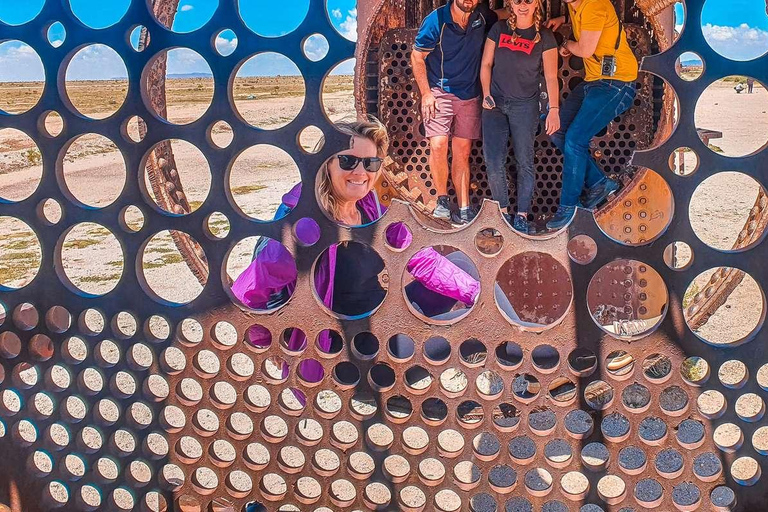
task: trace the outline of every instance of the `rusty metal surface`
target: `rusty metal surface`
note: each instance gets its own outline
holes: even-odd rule
[[[481,510],[541,508],[556,499],[571,511],[588,502],[605,510],[642,509],[633,495],[636,483],[653,478],[664,490],[658,510],[686,509],[673,501],[686,481],[700,489],[702,510],[712,508],[709,492],[722,483],[735,490],[742,510],[761,510],[766,487],[741,485],[731,474],[731,463],[746,455],[765,465],[750,439],[759,424],[740,420],[732,407],[714,421],[701,414],[696,401],[703,390],[718,390],[732,404],[746,392],[766,396],[754,376],[766,360],[760,338],[744,346],[717,350],[702,343],[685,324],[681,300],[691,277],[717,264],[741,269],[765,284],[763,244],[738,255],[716,252],[697,240],[687,221],[687,202],[696,184],[718,170],[730,169],[734,161],[705,151],[688,116],[661,147],[634,154],[633,162],[664,175],[674,197],[674,220],[652,245],[640,239],[636,248],[609,239],[591,217],[582,211],[568,229],[546,240],[519,237],[504,224],[493,204],[486,201],[476,222],[460,231],[437,231],[397,200],[381,222],[350,230],[329,222],[309,192],[290,216],[271,224],[246,221],[227,200],[222,177],[233,155],[258,142],[278,143],[297,161],[304,183],[313,183],[317,167],[343,142],[319,113],[320,80],[333,64],[351,55],[354,48],[331,28],[318,1],[299,32],[272,41],[243,37],[231,60],[216,56],[207,37],[170,34],[136,1],[120,24],[103,31],[73,31],[60,51],[49,47],[43,36],[47,20],[75,21],[60,3],[48,3],[39,19],[21,28],[0,26],[0,37],[25,39],[42,55],[49,82],[56,83],[56,63],[86,41],[97,40],[117,48],[133,77],[128,101],[111,121],[83,120],[63,105],[55,87],[48,87],[41,103],[26,115],[0,117],[0,125],[21,128],[38,141],[45,164],[43,183],[31,198],[19,204],[0,204],[0,213],[28,221],[42,241],[44,259],[38,277],[27,287],[0,295],[7,312],[0,326],[0,414],[3,449],[12,443],[26,455],[23,510],[240,510],[252,499],[266,504],[267,510]],[[88,220],[109,228],[121,240],[127,261],[139,260],[143,243],[164,228],[188,233],[199,242],[210,268],[204,293],[187,307],[153,301],[130,266],[114,293],[95,299],[74,294],[53,271],[56,242],[73,224]],[[298,61],[308,83],[307,106],[292,125],[272,133],[254,130],[241,121],[229,104],[226,85],[236,65],[269,44]],[[479,271],[482,290],[477,304],[462,319],[445,326],[414,315],[402,292],[407,261],[420,247],[446,245],[466,253]],[[211,63],[217,85],[213,106],[200,121],[181,128],[158,120],[140,98],[138,75],[154,54],[178,45],[193,47]],[[384,260],[390,277],[386,300],[372,316],[343,320],[319,304],[312,293],[312,265],[329,245],[344,240],[370,244]],[[283,307],[266,315],[243,310],[231,303],[220,269],[236,241],[256,234],[280,239],[296,258],[300,275],[293,298]],[[157,142],[176,137],[189,140],[204,151],[217,175],[209,200],[191,215],[173,218],[154,209],[139,185],[143,157]],[[56,180],[56,162],[65,141],[86,132],[103,133],[117,142],[132,172],[120,200],[103,210],[87,210],[69,201]],[[640,267],[656,271],[665,285],[654,287],[656,304],[666,297],[666,311],[655,332],[629,343],[602,330],[591,314],[588,291],[597,274],[619,270],[616,259],[632,261],[629,287],[611,282],[601,293],[630,293],[622,303],[638,310],[646,305]],[[683,112],[691,110],[703,82],[727,75],[726,61],[707,51],[700,32],[688,29],[679,47],[699,50],[707,60],[706,80],[686,84],[673,75],[674,54],[661,54],[643,64],[676,87]],[[538,253],[528,259],[536,277],[526,280],[535,297],[511,286],[509,299],[526,319],[555,323],[545,330],[511,324],[498,307],[493,285],[501,272],[511,280],[526,279],[529,274],[506,264],[512,258]],[[693,180],[672,175],[665,166],[670,153],[681,145],[700,149],[701,169]],[[301,59],[300,44],[305,33],[322,32],[332,44],[328,60],[312,66]],[[663,247],[674,240],[688,241],[698,256],[684,273],[664,266]],[[745,386],[733,390],[718,382],[717,368],[731,358],[744,361],[751,375]],[[319,125],[330,139],[319,155],[307,155],[296,146],[297,131],[309,124]],[[719,450],[711,439],[715,428],[727,421],[739,426],[744,444],[732,454]],[[235,127],[233,146],[225,152],[209,146],[204,132],[220,118]],[[704,387],[689,383],[680,372],[686,357],[704,357],[713,373]],[[316,218],[323,233],[317,244],[305,248],[292,237],[293,226],[302,217]],[[386,246],[384,231],[394,221],[404,221],[414,234],[410,247],[398,252]],[[140,114],[147,122],[147,138],[137,146],[120,137],[119,121]],[[38,136],[37,119],[51,108],[67,120],[60,140]],[[117,218],[128,204],[142,204],[147,223],[137,234],[124,232]],[[132,54],[123,37],[136,23],[150,27],[153,42],[143,54]],[[225,212],[232,226],[227,240],[215,241],[206,236],[204,221],[213,211]],[[36,205],[48,196],[60,200],[66,214],[54,227],[40,221]],[[223,2],[205,33],[225,25],[247,34],[232,4]],[[686,419],[702,422],[706,432],[701,444],[678,441],[676,429]],[[647,466],[632,471],[620,466],[618,453],[632,444],[647,457]],[[567,496],[560,478],[575,470],[591,484],[584,493]],[[694,458],[710,452],[722,466],[722,474],[695,475]],[[308,358],[321,362],[325,376],[319,384],[302,379],[298,363]],[[320,351],[314,341],[325,328],[337,331],[342,344],[332,354]],[[286,329],[304,330],[309,345],[300,352],[288,351],[282,340]],[[661,440],[640,439],[648,418],[660,418],[669,431]],[[566,415],[581,409],[594,423],[588,431],[567,431]],[[253,325],[267,327],[273,343],[259,349],[246,341]],[[758,178],[765,154],[739,159],[740,169]],[[675,462],[667,450],[677,450],[683,472],[656,470],[656,456]],[[390,337],[403,333],[414,341],[413,353],[389,350]],[[594,466],[593,442],[604,443],[610,456],[605,468]],[[125,311],[137,319],[137,332],[127,335],[115,319]],[[558,456],[569,446],[573,458],[545,457],[545,444],[559,438]],[[452,350],[437,357],[427,339],[444,336]],[[103,317],[103,330],[94,329],[82,315],[96,307]],[[742,68],[765,82],[768,66],[756,61]],[[688,2],[688,19],[698,19],[702,2]],[[157,334],[155,314],[166,320],[169,334]],[[479,251],[475,239],[488,227],[499,234],[484,238]],[[648,404],[635,400],[639,385],[648,389]],[[528,437],[537,450],[530,454],[522,437]],[[619,476],[627,492],[612,494],[618,483]],[[545,274],[542,261],[559,270]],[[307,397],[303,407],[291,389]],[[283,361],[289,366],[287,378],[279,370]],[[119,355],[105,351],[112,340]],[[474,462],[477,480],[465,468]]]

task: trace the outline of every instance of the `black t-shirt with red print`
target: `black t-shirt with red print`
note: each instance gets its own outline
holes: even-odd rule
[[[543,71],[542,55],[544,51],[557,48],[557,43],[552,31],[544,27],[540,28],[540,41],[534,45],[533,41],[537,32],[533,26],[525,29],[516,28],[517,39],[513,40],[512,33],[506,20],[499,20],[490,30],[488,38],[496,43],[492,75],[491,94],[496,98],[529,99],[539,96],[539,85]]]

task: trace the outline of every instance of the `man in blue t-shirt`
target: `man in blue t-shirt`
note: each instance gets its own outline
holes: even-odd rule
[[[487,33],[496,21],[510,16],[505,9],[494,11],[479,0],[449,0],[446,5],[433,11],[424,19],[415,41],[411,59],[414,76],[421,94],[421,109],[426,135],[430,142],[429,164],[438,197],[433,216],[451,220],[458,224],[467,224],[477,215],[469,206],[469,159],[472,143],[481,137],[481,93],[479,74],[482,52]],[[459,210],[451,215],[447,186],[449,173],[448,164],[449,139],[451,139],[452,159],[451,175],[457,195]]]

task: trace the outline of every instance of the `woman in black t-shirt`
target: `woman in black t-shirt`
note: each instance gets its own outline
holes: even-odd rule
[[[480,75],[484,98],[482,115],[484,155],[493,199],[499,202],[505,218],[518,232],[529,234],[528,216],[532,200],[535,182],[534,163],[534,142],[539,122],[539,86],[542,74],[545,78],[549,105],[545,128],[550,135],[559,129],[559,88],[557,78],[557,45],[554,35],[549,29],[542,27],[543,11],[541,0],[506,0],[511,13],[510,19],[498,21],[491,29],[485,44]],[[509,210],[509,191],[505,165],[510,134],[516,162],[518,212],[512,220]]]

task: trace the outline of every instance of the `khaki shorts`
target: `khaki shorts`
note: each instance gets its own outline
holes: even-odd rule
[[[429,138],[439,136],[451,136],[476,140],[481,138],[481,119],[482,105],[480,96],[467,100],[463,100],[452,94],[446,92],[439,88],[433,88],[432,92],[435,97],[438,110],[433,119],[424,121],[425,135]]]

